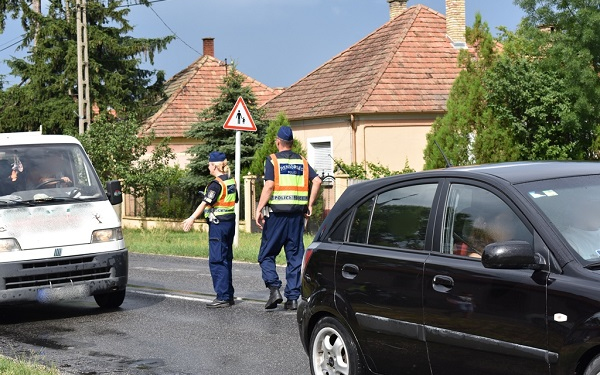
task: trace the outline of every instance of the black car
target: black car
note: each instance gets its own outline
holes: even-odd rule
[[[457,167],[395,176],[359,183],[348,188],[334,206],[306,251],[302,270],[302,296],[297,315],[301,339],[308,355],[313,374],[561,374],[600,374],[600,162],[519,162],[467,167]]]

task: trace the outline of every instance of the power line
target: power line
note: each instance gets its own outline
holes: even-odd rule
[[[0,52],[4,51],[20,43],[25,39],[23,38],[19,40],[1,49],[0,48]]]
[[[166,23],[159,15],[154,9],[152,6],[148,6],[148,7],[159,19],[167,29],[169,29],[173,35],[185,45],[199,55],[201,55],[201,53],[191,46],[180,37],[178,35],[173,29],[166,24]],[[133,4],[129,4],[130,0],[126,0],[128,4],[119,6],[120,7],[129,7],[143,5],[148,5],[138,2]],[[168,0],[151,0],[147,2],[149,4],[166,1]]]
[[[127,0],[127,5],[123,5],[116,7],[118,8],[125,7],[138,6],[142,5],[147,6],[147,4],[143,3],[139,3],[139,2],[132,4],[129,3],[129,0]],[[168,1],[166,0],[152,0],[147,3],[150,4],[159,2]]]
[[[24,38],[25,34],[20,34],[22,35],[13,38],[9,40],[4,43],[0,43],[0,47],[2,47],[8,44],[13,43],[13,41],[17,40],[19,38]]]
[[[158,14],[152,7],[149,7],[152,11],[161,21],[173,34],[173,35],[188,47],[192,50],[196,52],[199,55],[203,55],[195,49],[178,36],[176,32],[172,30]],[[154,0],[157,1],[166,1],[164,0]]]

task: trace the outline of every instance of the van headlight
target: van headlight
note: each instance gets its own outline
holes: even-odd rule
[[[22,250],[17,240],[13,238],[7,238],[3,239],[0,239],[0,253],[9,252],[20,251]]]
[[[92,243],[99,243],[113,241],[122,240],[123,238],[122,230],[119,226],[118,228],[105,229],[99,230],[95,230],[92,234]]]

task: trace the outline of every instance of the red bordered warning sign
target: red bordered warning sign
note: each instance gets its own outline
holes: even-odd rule
[[[223,127],[225,129],[247,131],[256,131],[257,129],[255,124],[250,114],[242,97],[239,97],[231,112],[226,121]]]

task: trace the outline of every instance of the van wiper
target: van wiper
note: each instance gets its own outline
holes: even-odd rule
[[[0,203],[6,204],[7,205],[11,205],[15,204],[16,205],[20,205],[33,206],[33,204],[32,203],[28,201],[24,201],[17,199],[0,198]]]
[[[595,262],[585,265],[584,267],[591,270],[596,270],[600,269],[600,262]]]
[[[60,201],[77,202],[81,202],[81,199],[69,197],[58,197],[50,196],[43,194],[43,196],[34,196],[34,200],[33,201],[34,203],[41,202],[53,202]]]

